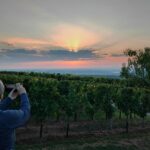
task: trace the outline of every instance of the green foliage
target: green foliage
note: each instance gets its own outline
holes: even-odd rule
[[[124,87],[126,88],[121,88],[119,92],[121,92],[119,94],[120,100],[119,98],[120,102],[119,100],[119,106],[122,111],[123,112],[127,115],[125,116],[128,116],[130,112],[134,109],[134,98],[133,93],[134,95],[133,91],[134,92],[132,88],[128,88]]]
[[[149,84],[138,78],[134,79],[134,81],[129,78],[129,80],[100,78],[86,77],[75,76],[69,75],[37,73],[30,73],[0,72],[0,79],[4,81],[4,83],[10,84],[20,82],[24,85],[27,90],[31,102],[32,114],[32,119],[40,123],[42,128],[45,121],[50,118],[54,118],[58,121],[61,120],[67,122],[67,127],[69,132],[69,124],[71,119],[76,120],[82,115],[84,115],[91,120],[95,119],[95,115],[97,112],[101,112],[105,115],[107,120],[113,119],[115,112],[119,111],[124,113],[127,117],[133,113],[143,118],[145,117],[150,110],[150,95]],[[138,54],[130,52],[130,56],[135,56]],[[15,107],[19,104],[17,101],[13,107]]]
[[[150,105],[150,92],[146,90],[140,90],[139,92],[138,90],[138,94],[137,101],[138,99],[137,108],[137,114],[142,118],[146,117],[147,112],[149,111]]]
[[[57,100],[59,96],[59,93],[57,91],[57,81],[53,80],[37,79],[39,80],[34,80],[31,82],[30,83],[30,87],[29,91],[31,100],[32,108],[32,113],[33,117],[35,117],[37,121],[44,121],[50,114],[54,113],[55,109],[55,107],[54,107],[56,104],[55,100]]]
[[[125,54],[129,57],[128,59],[128,63],[127,67],[124,65],[123,65],[121,73],[121,77],[122,76],[126,78],[130,76],[130,77],[134,77],[134,76],[139,78],[146,79],[150,80],[150,48],[146,48],[143,50],[135,50],[127,49],[125,52]]]

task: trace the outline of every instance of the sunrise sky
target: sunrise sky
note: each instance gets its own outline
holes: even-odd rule
[[[120,68],[123,62],[127,62],[127,58],[123,55],[123,51],[128,48],[139,49],[150,46],[150,0],[0,0],[0,69],[25,69],[44,68],[48,69],[67,68],[84,68],[88,69],[93,68]]]

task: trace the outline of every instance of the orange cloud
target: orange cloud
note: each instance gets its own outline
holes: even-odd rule
[[[57,46],[60,46],[68,49],[74,51],[76,51],[83,48],[91,46],[102,40],[102,37],[96,33],[89,30],[85,28],[77,26],[69,25],[62,25],[55,27],[52,35],[50,35],[50,37],[54,42]]]
[[[34,68],[50,68],[48,69],[53,68],[80,68],[88,66],[89,62],[85,60],[79,60],[75,61],[44,61],[34,62],[30,62],[20,63],[18,67]],[[17,67],[16,65],[15,67]]]
[[[52,43],[48,41],[44,40],[41,40],[29,38],[24,38],[12,37],[14,38],[10,38],[3,40],[3,41],[9,44],[11,44],[15,47],[30,49],[42,49],[50,46],[51,44],[52,46]]]
[[[67,49],[71,51],[77,51],[81,49],[88,48],[92,48],[94,44],[95,45],[97,44],[99,45],[103,40],[103,43],[106,37],[109,38],[112,33],[109,31],[101,29],[101,32],[92,30],[91,29],[86,27],[78,26],[67,24],[62,24],[57,26],[57,25],[49,30],[47,28],[47,33],[44,33],[46,34],[42,36],[45,38],[41,39],[27,38],[18,37],[14,37],[2,40],[4,42],[14,45],[14,47],[20,48],[33,49],[44,50],[48,50],[58,48]]]
[[[47,42],[41,40],[37,40],[29,38],[12,38],[8,39],[9,44],[10,43],[19,44],[47,44]]]
[[[77,68],[108,68],[112,67],[116,68],[121,67],[122,63],[127,62],[127,57],[124,56],[118,57],[107,56],[102,59],[98,60],[76,60],[70,61],[72,60],[64,61],[44,61],[28,62],[12,63],[10,66],[10,64],[7,66],[2,66],[2,67],[11,69],[13,68],[17,69],[21,68],[26,69],[37,69],[41,68],[45,69],[62,68],[74,69]]]

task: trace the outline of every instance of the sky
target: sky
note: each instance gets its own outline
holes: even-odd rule
[[[90,69],[97,68],[109,68],[120,68],[123,62],[127,62],[127,57],[123,55],[123,51],[129,48],[134,49],[142,49],[150,46],[150,1],[148,0],[0,0],[0,69],[38,69],[42,68],[49,69],[68,68],[83,68]]]

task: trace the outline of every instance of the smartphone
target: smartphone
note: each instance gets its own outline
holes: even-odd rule
[[[17,84],[5,84],[5,87],[6,91],[10,92],[11,90],[15,89],[14,93],[15,92],[17,92],[16,85]]]

